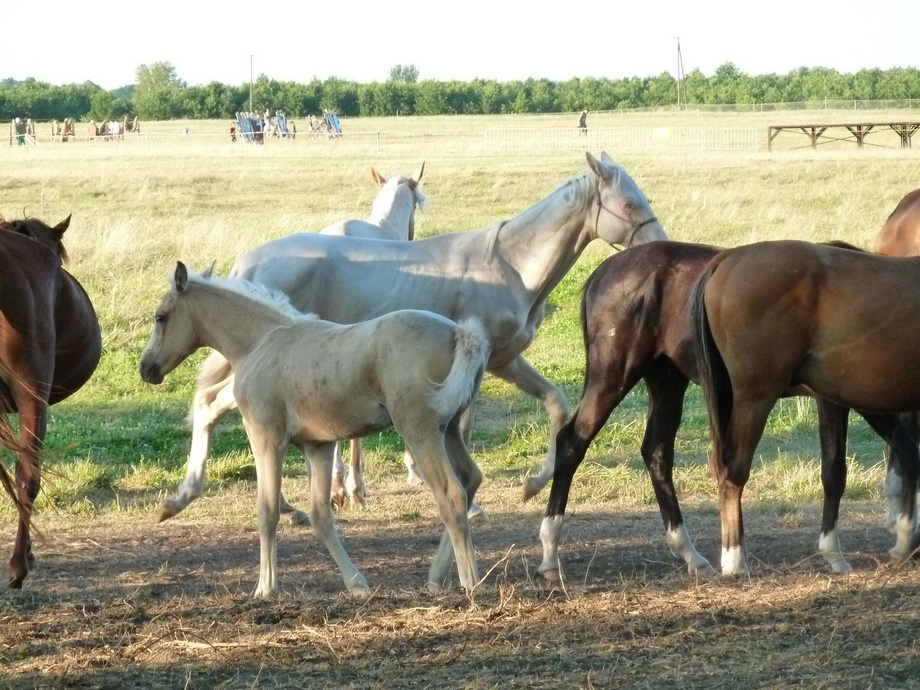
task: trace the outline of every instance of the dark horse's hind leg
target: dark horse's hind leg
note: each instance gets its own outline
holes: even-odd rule
[[[563,519],[574,474],[584,457],[590,444],[606,422],[612,411],[635,385],[637,376],[625,372],[618,377],[607,371],[601,376],[594,375],[595,370],[603,370],[603,366],[592,368],[589,363],[588,382],[581,402],[573,418],[563,426],[557,437],[557,458],[547,508],[540,532],[544,555],[538,570],[547,579],[555,581],[560,578],[558,555],[558,547]],[[689,382],[669,361],[653,364],[645,375],[649,391],[649,417],[642,447],[643,457],[648,467],[665,526],[669,545],[674,553],[685,559],[691,572],[698,569],[712,571],[709,562],[695,551],[684,527],[672,480],[674,439],[681,420],[683,397]]]
[[[887,514],[885,522],[885,526],[893,532],[899,509],[899,498],[901,494],[902,482],[902,473],[900,460],[896,452],[892,452],[890,444],[887,448],[887,460],[888,464],[884,488],[887,505]],[[915,412],[900,413],[901,422],[908,430],[912,436],[916,445],[920,440],[920,412]]]
[[[683,403],[689,380],[677,370],[670,360],[659,359],[651,365],[645,376],[649,399],[649,415],[641,451],[648,470],[664,524],[668,546],[674,555],[683,559],[690,573],[715,574],[713,567],[695,548],[684,523],[673,481],[674,454],[675,440],[682,419]]]
[[[819,539],[819,550],[834,573],[845,573],[852,570],[843,555],[837,530],[840,504],[846,485],[847,476],[846,459],[846,448],[849,408],[820,399],[816,399],[818,414],[822,462],[822,482],[824,490],[824,501],[821,531]]]
[[[908,426],[900,416],[871,414],[860,412],[869,424],[889,445],[893,454],[897,456],[901,472],[901,487],[898,512],[894,525],[896,540],[895,546],[888,551],[892,557],[899,559],[907,558],[918,546],[916,503],[917,480],[920,475],[920,457],[915,437]]]

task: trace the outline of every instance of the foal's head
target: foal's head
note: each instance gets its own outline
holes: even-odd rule
[[[190,272],[182,262],[178,262],[174,272],[170,277],[170,288],[163,298],[155,313],[153,331],[141,357],[140,372],[142,380],[149,383],[158,384],[162,382],[166,375],[200,347],[193,320],[189,316],[186,303],[182,298],[187,293],[191,282],[209,278],[214,267],[200,275]]]
[[[67,253],[62,240],[64,233],[69,226],[72,215],[68,215],[65,219],[52,228],[37,218],[30,217],[19,220],[7,221],[0,217],[0,230],[10,231],[33,239],[45,246],[60,257],[62,263],[67,261]]]

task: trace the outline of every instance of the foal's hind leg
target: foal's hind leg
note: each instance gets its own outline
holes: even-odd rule
[[[473,499],[482,481],[482,473],[469,453],[468,446],[458,425],[458,418],[455,417],[446,430],[444,438],[444,449],[451,469],[465,492],[467,499],[467,517],[474,504]],[[451,564],[455,557],[453,541],[450,530],[446,528],[429,571],[429,588],[433,591],[437,591],[445,587]],[[470,537],[469,542],[472,556],[471,573],[467,576],[472,578],[473,586],[478,583],[478,571]],[[468,589],[472,589],[464,583],[464,569],[471,567],[461,558],[457,560],[462,585]],[[469,534],[469,524],[467,519],[466,526],[467,534]]]

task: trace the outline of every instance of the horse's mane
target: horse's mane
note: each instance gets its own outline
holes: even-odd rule
[[[57,252],[61,259],[62,263],[66,263],[68,259],[67,252],[60,236],[54,232],[54,229],[39,219],[32,217],[8,221],[0,215],[0,230],[8,230],[35,240]]]
[[[285,293],[271,289],[262,284],[239,278],[218,278],[196,273],[189,271],[188,276],[189,284],[193,283],[202,287],[224,291],[228,291],[259,302],[293,318],[319,318],[314,314],[309,314],[299,311],[291,302],[289,298]]]

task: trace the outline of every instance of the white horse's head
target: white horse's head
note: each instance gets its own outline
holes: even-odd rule
[[[597,184],[595,227],[597,236],[611,245],[621,245],[626,247],[669,238],[654,213],[647,198],[623,167],[616,164],[609,155],[603,152],[600,161],[586,151],[587,163],[596,177]]]
[[[415,210],[418,208],[423,210],[427,207],[428,199],[419,186],[424,171],[425,163],[423,162],[417,174],[413,177],[397,174],[387,178],[372,167],[371,172],[372,177],[380,189],[373,203],[370,220],[381,227],[405,227],[409,230],[406,239],[414,239],[414,226]]]

